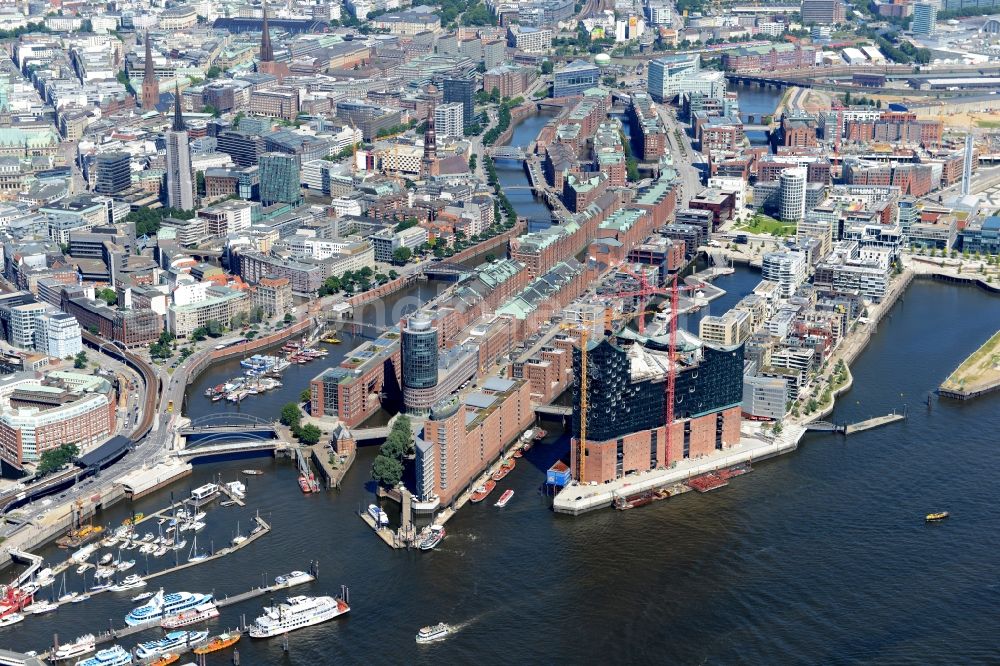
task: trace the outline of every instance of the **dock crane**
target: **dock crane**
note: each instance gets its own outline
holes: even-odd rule
[[[677,368],[677,323],[680,291],[697,289],[699,287],[687,285],[679,285],[676,273],[672,279],[668,292],[670,305],[669,316],[669,333],[668,362],[665,393],[665,461],[669,461],[673,444],[671,432],[675,414],[674,408],[676,388]],[[559,324],[560,329],[578,331],[581,356],[580,379],[580,423],[576,454],[577,462],[576,479],[582,483],[585,475],[588,402],[588,339],[596,319]],[[613,313],[606,307],[603,319],[605,331],[613,330],[614,321],[627,321],[638,317],[641,326],[645,316],[652,314],[661,314],[655,309],[624,313]]]

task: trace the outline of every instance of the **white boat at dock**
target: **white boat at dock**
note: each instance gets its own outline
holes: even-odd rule
[[[376,527],[383,527],[387,526],[389,522],[388,516],[377,504],[370,504],[368,508],[368,513],[374,520],[376,524]]]
[[[58,604],[46,601],[37,601],[23,608],[23,612],[30,614],[44,614],[58,609]]]
[[[86,564],[82,564],[76,568],[76,572],[77,574],[81,574],[85,573],[90,566],[90,565]]]
[[[119,645],[115,645],[110,648],[104,649],[97,652],[96,655],[90,658],[76,662],[76,666],[127,666],[133,664],[133,659],[131,653],[127,651]]]
[[[208,637],[208,631],[176,631],[168,633],[164,638],[139,644],[136,649],[136,656],[143,660],[157,657],[177,648],[196,645]]]
[[[87,561],[91,555],[95,552],[97,548],[96,544],[87,544],[72,554],[70,560],[77,563],[82,563]]]
[[[14,624],[18,623],[24,620],[25,616],[20,613],[15,612],[13,613],[9,613],[0,618],[0,628],[10,626]]]
[[[58,603],[68,603],[72,602],[79,596],[79,592],[71,592],[58,597]]]
[[[263,475],[264,473],[263,471],[255,469],[244,469],[240,472],[245,475],[252,476]]]
[[[77,638],[75,641],[59,646],[51,655],[53,660],[60,661],[82,656],[94,651],[96,646],[96,637],[92,634],[87,634]]]
[[[117,571],[121,572],[126,571],[130,569],[135,566],[136,561],[134,559],[125,561],[118,563],[116,567]]]
[[[109,589],[113,592],[120,592],[143,587],[148,583],[138,575],[134,574],[127,577],[117,584],[113,586]]]
[[[311,597],[302,595],[291,597],[286,602],[264,608],[264,614],[256,619],[249,629],[249,635],[253,638],[265,638],[283,634],[330,620],[349,611],[350,607],[345,601],[328,596]]]
[[[71,603],[80,603],[86,601],[90,599],[90,594],[85,593],[85,594],[80,595],[75,598],[71,600]]]
[[[314,581],[315,577],[304,571],[293,571],[289,573],[280,575],[275,578],[275,587],[289,587],[305,583]]]
[[[151,591],[147,591],[139,594],[131,598],[131,602],[140,602],[155,596],[156,592]]]
[[[103,566],[111,563],[113,559],[113,555],[110,553],[106,553],[98,562],[98,564]]]
[[[199,606],[164,619],[161,623],[162,627],[170,629],[186,626],[218,617],[220,614],[218,609],[214,602],[209,602]]]

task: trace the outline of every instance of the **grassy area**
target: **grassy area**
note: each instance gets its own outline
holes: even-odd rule
[[[967,384],[975,384],[991,378],[1000,374],[1000,330],[965,360],[944,383],[944,387],[962,389]]]
[[[796,223],[787,224],[763,214],[757,214],[745,224],[735,228],[750,231],[759,234],[770,234],[776,236],[793,236],[796,232]]]
[[[1000,128],[1000,121],[976,120],[975,122],[976,126],[980,128],[993,129]]]

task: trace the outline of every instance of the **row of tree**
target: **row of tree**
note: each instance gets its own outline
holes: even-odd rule
[[[414,448],[412,428],[412,424],[407,416],[401,414],[396,417],[386,441],[382,445],[372,465],[372,478],[382,486],[388,488],[394,487],[402,480],[403,472],[403,459],[413,453]]]
[[[302,444],[309,445],[315,444],[319,442],[322,436],[322,430],[313,424],[301,425],[302,413],[297,403],[288,403],[281,409],[280,422],[289,427],[292,433]]]

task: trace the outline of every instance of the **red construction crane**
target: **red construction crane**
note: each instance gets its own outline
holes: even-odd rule
[[[678,283],[678,276],[674,274],[669,291],[670,295],[669,334],[668,364],[666,394],[665,432],[666,438],[665,462],[669,462],[672,445],[672,424],[674,420],[675,391],[677,371],[677,323],[679,303],[679,291],[684,290],[698,290],[700,286],[685,285],[681,287]]]
[[[656,286],[650,282],[644,273],[636,273],[626,267],[622,266],[617,270],[638,280],[640,286],[638,290],[617,292],[610,295],[617,298],[629,298],[636,297],[640,299],[637,306],[638,316],[638,326],[639,332],[644,334],[645,330],[645,312],[647,303],[649,298],[654,295],[669,296],[668,291],[662,288]]]

